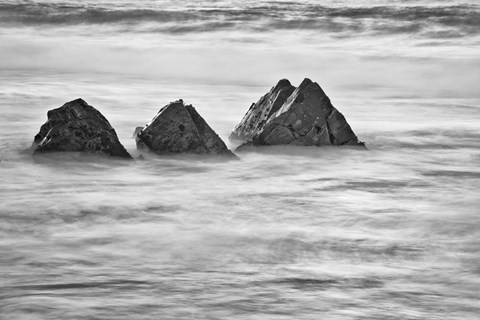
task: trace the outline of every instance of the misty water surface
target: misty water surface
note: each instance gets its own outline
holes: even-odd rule
[[[480,196],[480,93],[479,4],[475,1],[298,1],[3,1],[0,7],[0,319],[462,319],[480,318]],[[318,82],[370,150],[364,151],[334,148],[269,147],[257,152],[241,153],[238,161],[216,161],[193,156],[158,157],[150,155],[143,161],[122,161],[67,154],[54,154],[33,159],[28,150],[48,111],[80,96],[101,111],[109,120],[127,149],[137,156],[132,131],[148,122],[164,104],[180,98],[191,104],[232,148],[227,136],[251,105],[282,77],[297,85],[306,77]]]

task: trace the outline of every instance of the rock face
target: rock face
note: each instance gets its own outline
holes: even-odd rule
[[[136,138],[136,137],[138,134],[139,133],[143,130],[144,127],[136,127],[132,136],[132,138]]]
[[[98,110],[91,106],[81,99],[77,99],[64,104],[59,108],[51,110],[47,112],[47,122],[41,126],[39,133],[34,137],[34,141],[32,146],[34,153],[38,153],[58,151],[72,151],[92,153],[98,153],[116,157],[131,158],[130,154],[126,150],[120,142],[115,131],[107,120]]]
[[[268,119],[280,109],[290,95],[294,92],[295,88],[287,79],[282,79],[266,94],[259,99],[257,103],[252,104],[242,120],[235,128],[230,137],[231,139],[235,139],[247,141],[252,139],[254,136],[259,134],[263,129]]]
[[[337,145],[364,146],[364,143],[359,141],[343,115],[331,104],[330,100],[318,84],[305,78],[298,88],[293,87],[288,80],[283,79],[256,103],[251,106],[242,120],[234,129],[230,137],[232,139],[240,139],[254,145],[287,145],[322,146]]]
[[[184,104],[183,100],[178,100],[163,107],[146,127],[137,134],[136,138],[137,148],[142,149],[146,148],[158,154],[179,153],[186,153],[205,154],[234,156],[221,139],[208,125],[205,121],[197,112],[193,106]]]

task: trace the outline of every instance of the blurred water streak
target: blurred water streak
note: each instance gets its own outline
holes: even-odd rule
[[[3,1],[0,5],[0,243],[0,319],[391,319],[477,319],[480,312],[480,216],[478,211],[480,179],[480,121],[478,5],[475,1],[371,1],[354,2],[272,1],[141,1],[84,1]],[[240,154],[240,161],[226,162],[206,161],[198,157],[148,157],[145,161],[126,162],[84,157],[74,154],[53,155],[32,159],[28,149],[48,111],[80,96],[98,109],[110,120],[125,147],[135,155],[134,127],[147,123],[163,105],[179,98],[191,103],[224,140],[253,102],[284,76],[297,85],[305,76],[317,80],[361,140],[367,143],[369,152],[326,148],[270,147],[261,152]]]

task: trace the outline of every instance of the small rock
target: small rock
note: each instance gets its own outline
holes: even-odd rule
[[[234,156],[221,139],[210,127],[198,113],[193,106],[184,104],[183,99],[170,103],[162,108],[152,120],[136,137],[137,148],[142,150],[146,148],[158,154],[175,153],[185,153],[206,154]]]
[[[88,104],[82,99],[77,99],[66,103],[60,107],[47,112],[47,122],[41,126],[39,133],[35,136],[32,146],[34,153],[39,153],[59,151],[72,151],[103,154],[111,156],[127,158],[131,159],[130,155],[120,142],[115,131],[111,126],[107,119],[96,109]]]

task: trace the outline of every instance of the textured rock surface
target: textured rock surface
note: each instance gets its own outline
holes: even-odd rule
[[[251,106],[249,110],[242,120],[235,128],[230,138],[238,138],[244,140],[250,145],[300,145],[309,146],[338,145],[365,146],[358,139],[342,114],[331,104],[330,100],[318,84],[306,78],[298,88],[291,86],[288,80],[283,79],[255,104]]]
[[[221,139],[208,125],[204,120],[191,105],[185,105],[182,100],[178,100],[163,107],[147,126],[141,131],[136,136],[137,147],[140,149],[147,148],[154,152],[159,154],[172,153],[185,153],[208,154],[234,156]]]
[[[99,153],[117,157],[132,158],[120,142],[115,131],[107,120],[98,110],[91,106],[81,99],[76,99],[65,104],[59,108],[51,110],[47,112],[47,122],[41,126],[39,133],[35,137],[32,147],[35,153],[58,151],[73,151],[93,153]]]
[[[268,119],[273,114],[279,110],[287,99],[295,89],[287,79],[282,79],[266,94],[259,99],[257,103],[253,103],[240,123],[235,128],[230,136],[230,139],[249,140],[254,136],[260,133]]]

